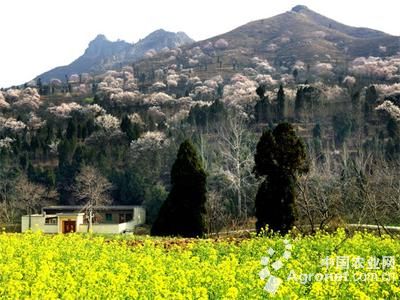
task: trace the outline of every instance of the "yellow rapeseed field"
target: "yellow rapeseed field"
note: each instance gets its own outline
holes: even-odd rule
[[[14,234],[0,233],[0,299],[335,299],[400,299],[399,266],[395,263],[400,262],[400,238],[380,237],[367,233],[357,233],[347,238],[343,229],[331,234],[323,233],[305,237],[289,235],[285,236],[253,237],[249,239],[202,240],[188,239],[163,239],[146,237],[104,236],[74,234],[62,235],[46,235],[39,233]]]

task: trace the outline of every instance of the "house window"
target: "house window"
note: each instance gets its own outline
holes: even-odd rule
[[[49,217],[51,218],[46,218],[45,220],[45,224],[56,225],[57,223],[57,218],[55,217]]]
[[[119,215],[119,223],[124,223],[125,221],[125,214],[121,213]]]
[[[111,213],[107,213],[105,214],[106,220],[107,221],[112,221],[112,214]]]
[[[132,219],[132,215],[133,214],[130,213],[126,214],[125,219],[126,217],[126,222],[132,221],[133,217]]]

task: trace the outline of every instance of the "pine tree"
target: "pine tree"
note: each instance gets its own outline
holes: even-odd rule
[[[277,94],[277,117],[278,121],[284,121],[285,119],[285,95],[284,90],[282,85],[281,83],[279,90]]]
[[[364,116],[366,121],[370,121],[374,114],[374,107],[378,98],[378,94],[374,85],[371,85],[366,91],[364,107]]]
[[[257,221],[256,227],[258,233],[267,225],[271,230],[285,233],[292,228],[295,220],[295,187],[297,179],[297,174],[308,171],[308,164],[305,147],[302,141],[296,134],[292,126],[287,123],[280,123],[273,131],[269,130],[265,131],[258,142],[255,157],[255,166],[254,171],[257,176],[265,178],[260,187],[257,193],[255,205]]]
[[[271,122],[271,116],[272,112],[271,105],[269,101],[268,96],[265,95],[266,89],[265,85],[260,85],[256,90],[256,92],[260,99],[261,100],[257,102],[255,106],[255,116],[256,122],[260,123],[264,123]]]
[[[296,69],[294,69],[292,74],[296,83],[297,83],[297,79],[299,74],[297,67]]]
[[[391,117],[388,121],[386,126],[389,137],[394,139],[400,136],[400,127],[397,120]]]
[[[313,138],[316,139],[321,139],[321,127],[319,123],[317,123],[313,128],[312,132],[313,134]]]
[[[321,139],[322,135],[322,131],[321,127],[319,123],[317,123],[313,128],[312,132],[313,136],[312,142],[313,144],[314,155],[318,162],[323,162],[325,158],[325,156],[322,150],[322,141]]]
[[[121,125],[121,131],[125,133],[127,135],[129,142],[130,142],[139,138],[140,134],[140,130],[138,125],[136,124],[132,124],[132,123],[127,115],[126,115],[122,118]]]
[[[203,236],[205,229],[204,219],[206,196],[206,174],[201,164],[201,161],[194,147],[190,142],[186,140],[181,145],[178,152],[177,158],[171,170],[171,181],[172,187],[168,197],[163,204],[156,220],[153,225],[151,232],[152,235],[194,237]]]
[[[267,123],[272,121],[271,118],[271,105],[269,102],[268,96],[263,96],[260,101],[257,102],[255,106],[255,116],[256,122],[261,123]]]
[[[304,108],[304,96],[303,89],[299,88],[298,89],[296,94],[295,103],[295,109],[294,107],[295,115],[298,122],[301,119],[303,110]]]
[[[77,124],[76,120],[72,118],[72,119],[69,120],[66,132],[66,138],[69,140],[76,140],[77,136],[77,132],[78,132],[77,128]]]

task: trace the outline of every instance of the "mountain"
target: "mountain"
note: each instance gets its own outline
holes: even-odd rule
[[[59,67],[38,76],[45,82],[53,78],[63,79],[67,75],[86,72],[98,73],[124,65],[134,63],[140,72],[149,75],[157,68],[163,68],[174,65],[185,68],[196,68],[199,77],[205,78],[219,74],[229,76],[241,69],[254,66],[254,57],[265,59],[275,68],[284,72],[292,70],[296,62],[300,61],[306,66],[318,63],[329,63],[336,68],[344,69],[350,61],[362,56],[366,57],[370,56],[385,57],[397,54],[400,50],[400,38],[373,29],[352,27],[338,22],[315,12],[303,5],[297,5],[289,11],[270,18],[250,22],[231,31],[196,43],[183,32],[174,33],[163,30],[157,30],[135,44],[130,44],[123,41],[110,42],[101,34],[91,42],[88,48],[82,56],[67,66]],[[158,51],[166,47],[171,48],[180,47],[182,51]],[[159,52],[150,56],[145,55],[151,48]]]
[[[252,58],[256,56],[267,60],[275,66],[289,69],[299,60],[307,64],[318,62],[326,62],[336,65],[344,64],[358,57],[378,56],[383,57],[397,54],[400,50],[400,38],[373,29],[352,27],[340,23],[319,14],[302,5],[297,5],[291,10],[267,19],[258,20],[246,24],[226,33],[182,47],[188,57],[177,57],[177,61],[184,62],[183,67],[189,66],[190,52],[198,52],[198,46],[205,55],[210,57],[207,69],[208,73],[213,72],[213,64],[222,63],[221,70],[230,68],[234,63],[238,69],[251,65]],[[162,67],[166,62],[172,63],[161,54],[151,58],[151,62],[147,59],[142,62],[143,66],[149,66],[153,68]],[[223,47],[215,47],[217,40],[223,40],[227,42]]]
[[[168,32],[161,29],[153,32],[143,39],[138,41],[134,46],[131,53],[127,59],[132,59],[136,60],[142,58],[147,51],[151,49],[158,51],[166,47],[170,48],[174,48],[195,42],[188,36],[183,32],[176,32],[178,33]]]
[[[342,24],[324,16],[317,13],[309,9],[303,5],[298,5],[292,8],[292,12],[300,13],[308,17],[312,21],[322,26],[339,31],[353,37],[360,38],[377,38],[385,36],[386,34],[380,31],[375,30],[367,28],[361,28],[353,27]]]
[[[104,35],[100,34],[93,40],[89,44],[83,55],[68,65],[55,68],[36,77],[36,79],[41,78],[42,82],[47,82],[53,78],[64,79],[66,75],[86,73],[99,72],[106,70],[120,63],[133,62],[142,58],[146,52],[152,49],[158,51],[166,47],[173,48],[194,42],[192,39],[183,32],[173,33],[160,29],[151,33],[147,36],[134,44],[129,43],[120,40],[116,41],[109,41]]]
[[[336,22],[313,11],[304,6],[296,6],[290,11],[271,18],[252,22],[238,28],[216,38],[224,38],[231,44],[231,48],[245,48],[249,51],[254,51],[256,55],[263,54],[271,58],[279,59],[287,57],[295,57],[305,61],[325,58],[328,54],[332,59],[343,60],[347,58],[354,58],[360,56],[378,56],[395,54],[399,49],[399,37],[394,37],[381,32],[369,29],[352,27]],[[386,52],[382,53],[379,47],[386,47]]]

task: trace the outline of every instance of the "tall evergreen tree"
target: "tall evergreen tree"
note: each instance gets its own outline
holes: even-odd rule
[[[294,110],[297,121],[301,121],[307,119],[313,119],[314,114],[317,113],[320,108],[321,102],[321,97],[322,92],[318,88],[305,84],[305,86],[299,86],[297,90],[295,102],[295,106]]]
[[[293,70],[292,74],[296,83],[297,83],[297,79],[299,74],[299,72],[297,68]]]
[[[77,131],[78,133],[77,127],[77,123],[75,119],[73,118],[71,118],[68,123],[68,125],[66,131],[66,138],[69,140],[76,140],[77,136]]]
[[[266,123],[271,121],[272,113],[271,105],[269,101],[268,96],[265,95],[266,90],[265,86],[261,85],[256,89],[256,94],[260,97],[260,101],[257,102],[255,106],[255,116],[256,122],[261,123]]]
[[[374,107],[378,98],[378,94],[376,89],[374,85],[372,85],[368,88],[367,88],[365,96],[364,111],[364,116],[366,121],[370,121],[374,114]]]
[[[277,94],[277,117],[278,121],[284,121],[285,119],[285,95],[284,90],[282,84],[281,84]]]
[[[391,117],[390,117],[387,123],[387,126],[386,126],[389,137],[394,139],[398,137],[400,137],[400,127],[397,120]]]
[[[322,135],[322,131],[321,127],[319,123],[317,123],[313,128],[312,132],[313,136],[312,142],[313,144],[314,155],[318,162],[323,162],[325,158],[325,156],[322,149],[322,141],[321,139]]]
[[[171,174],[171,181],[172,187],[168,197],[163,204],[151,230],[151,235],[195,237],[203,235],[205,231],[204,216],[205,212],[206,192],[206,174],[202,166],[201,161],[194,147],[190,142],[186,140],[180,146],[176,160],[172,167]]]
[[[127,115],[125,115],[122,119],[120,127],[121,127],[121,131],[125,133],[127,135],[129,142],[130,142],[139,138],[140,134],[140,129],[138,125],[132,123]]]
[[[295,106],[294,110],[297,121],[301,120],[299,119],[301,118],[305,103],[304,98],[304,94],[303,89],[299,88],[297,90],[295,101]]]
[[[257,176],[262,176],[265,178],[260,187],[257,193],[255,202],[257,220],[256,227],[258,233],[268,224],[269,229],[285,233],[292,228],[295,220],[295,187],[298,174],[308,170],[308,162],[305,147],[302,141],[296,134],[292,126],[287,123],[281,123],[272,131],[267,129],[261,137],[257,145],[255,157],[255,166],[254,171]]]

